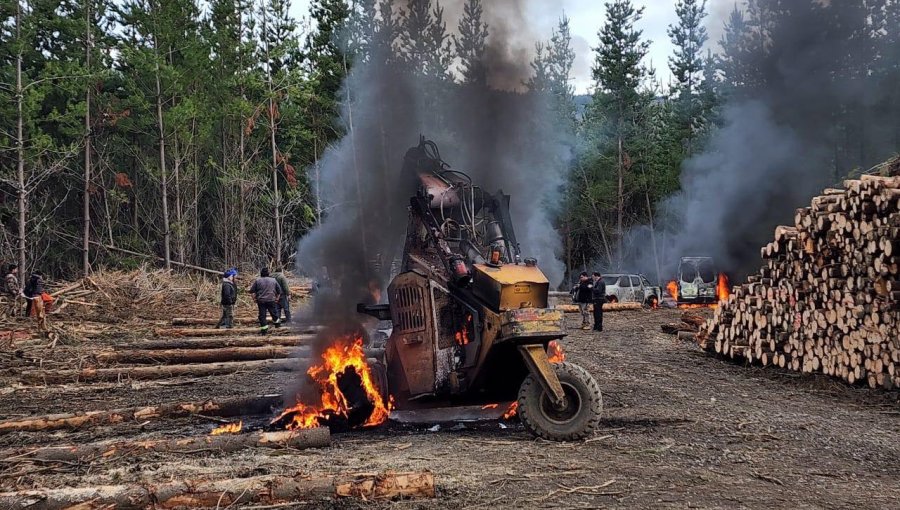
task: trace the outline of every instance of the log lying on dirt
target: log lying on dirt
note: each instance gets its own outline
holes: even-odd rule
[[[156,406],[140,407],[69,414],[56,414],[0,421],[0,434],[19,431],[43,431],[102,426],[130,422],[142,422],[161,419],[179,418],[199,414],[207,416],[225,417],[246,416],[265,414],[283,404],[282,395],[262,395],[260,396],[195,403],[187,402],[164,404]]]
[[[171,318],[171,325],[174,327],[197,326],[209,326],[213,327],[217,325],[220,319],[216,318],[183,317]],[[235,325],[257,325],[258,321],[257,317],[237,317],[233,320]],[[295,327],[314,326],[313,324],[292,323]]]
[[[357,498],[365,501],[404,498],[435,498],[434,474],[425,472],[346,475],[311,475],[300,473],[290,476],[273,475],[223,480],[188,480],[159,484],[104,486],[34,490],[0,493],[0,509],[59,510],[71,508],[92,509],[115,507],[121,509],[166,508],[223,508],[253,504],[264,506],[284,505],[294,502],[317,500],[327,503],[336,498]]]
[[[248,361],[296,357],[304,352],[304,348],[277,346],[265,346],[261,347],[233,347],[214,349],[168,349],[146,350],[130,350],[103,352],[94,355],[98,362],[109,364],[168,364],[209,363],[239,361]],[[308,356],[310,348],[306,347],[305,351]]]
[[[212,363],[292,358],[306,359],[312,357],[314,353],[313,348],[309,346],[292,347],[280,346],[263,346],[259,347],[234,347],[215,349],[171,349],[129,350],[102,352],[95,355],[95,359],[100,363],[113,364],[175,364]],[[380,358],[384,353],[383,349],[366,348],[365,351],[368,358]]]
[[[639,303],[604,303],[603,308],[604,312],[629,311],[640,310],[644,307]],[[566,313],[578,313],[579,311],[578,305],[572,304],[562,304],[556,305],[555,309],[564,311]],[[588,307],[591,311],[593,308],[593,304]]]
[[[245,371],[271,372],[299,370],[303,368],[298,360],[293,358],[282,359],[201,364],[173,365],[142,367],[128,367],[85,369],[79,370],[41,370],[23,371],[20,376],[23,381],[34,384],[56,384],[74,382],[115,381],[122,380],[150,380],[189,376],[194,377],[201,377],[222,375]]]
[[[76,462],[89,462],[94,460],[128,456],[138,456],[145,453],[188,454],[195,454],[199,451],[221,453],[229,453],[253,447],[301,449],[330,446],[330,432],[326,426],[292,431],[262,432],[240,434],[208,435],[174,439],[111,442],[8,450],[0,452],[0,458],[46,463],[51,462],[67,463]]]
[[[687,335],[681,335],[681,333],[697,333],[701,327],[705,326],[707,319],[695,312],[687,311],[680,316],[681,323],[662,324],[661,327],[662,332],[673,335],[679,335],[679,338],[687,338]]]
[[[315,335],[290,335],[288,336],[260,336],[223,338],[219,337],[199,338],[174,338],[135,342],[115,345],[114,349],[118,350],[195,349],[217,349],[233,347],[294,346],[309,344],[315,339]]]
[[[260,331],[258,327],[246,327],[244,328],[222,329],[186,328],[161,328],[154,331],[156,335],[162,337],[221,337],[259,334]],[[269,333],[273,335],[286,335],[309,334],[314,333],[319,329],[313,326],[284,327],[276,328],[270,325]]]
[[[84,383],[89,382],[135,380],[152,380],[182,377],[204,377],[224,375],[248,371],[264,373],[279,372],[306,371],[312,358],[298,356],[280,359],[268,359],[252,361],[237,361],[210,363],[164,365],[152,366],[126,366],[111,368],[89,368],[78,370],[36,370],[24,371],[19,375],[22,381],[33,384],[62,384],[76,382]],[[383,349],[372,349],[366,351],[374,357],[368,357],[367,361],[370,365],[379,363],[384,353]]]
[[[845,189],[828,191],[825,195],[813,198],[811,206],[796,210],[794,226],[777,227],[773,241],[760,250],[764,263],[758,274],[748,277],[748,283],[738,287],[701,330],[696,340],[701,347],[728,357],[765,365],[774,365],[805,373],[820,372],[843,379],[850,383],[865,382],[871,387],[894,387],[900,384],[900,293],[900,253],[900,178],[865,175],[859,180],[844,181]]]

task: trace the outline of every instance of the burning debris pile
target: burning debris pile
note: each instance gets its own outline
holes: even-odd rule
[[[323,426],[343,429],[374,426],[385,423],[393,405],[390,398],[385,398],[382,392],[383,384],[376,381],[360,336],[344,336],[329,345],[321,356],[321,363],[314,364],[307,370],[312,396],[305,400],[301,394],[296,404],[288,408],[272,422],[273,426],[290,430],[313,428]]]
[[[758,274],[750,277],[747,284],[737,287],[733,296],[720,307],[696,337],[701,347],[732,358],[787,368],[805,373],[822,372],[851,382],[867,381],[870,386],[894,387],[900,382],[900,223],[900,177],[882,177],[865,175],[859,180],[844,181],[845,189],[828,189],[823,196],[814,197],[811,207],[797,209],[794,227],[777,227],[774,241],[761,249],[761,256],[767,261]]]

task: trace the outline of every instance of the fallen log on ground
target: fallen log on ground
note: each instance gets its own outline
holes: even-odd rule
[[[148,366],[128,366],[109,368],[89,368],[78,370],[36,370],[24,371],[19,375],[22,381],[33,384],[62,384],[76,382],[84,383],[91,382],[135,380],[151,380],[181,377],[203,377],[225,375],[248,371],[264,373],[279,372],[304,371],[308,368],[311,358],[307,357],[288,357],[290,358],[209,363]],[[369,364],[379,363],[384,350],[375,349],[366,352],[380,356],[367,358]]]
[[[219,318],[185,317],[175,317],[177,318],[172,318],[170,322],[172,327],[197,326],[216,326],[219,322]],[[255,317],[236,317],[233,324],[238,325],[254,325],[258,324],[258,319]],[[299,322],[295,322],[290,325],[295,327],[314,326],[311,324],[304,324]]]
[[[311,346],[260,346],[258,347],[234,347],[214,349],[170,349],[130,350],[103,352],[96,355],[97,362],[112,364],[174,364],[213,363],[239,361],[250,361],[272,359],[297,358],[303,359],[312,357],[314,352]],[[378,358],[385,353],[382,349],[365,349],[367,357]]]
[[[128,350],[108,352],[102,352],[95,355],[98,362],[109,364],[177,364],[264,360],[269,359],[280,359],[294,357],[303,352],[303,348],[279,346],[262,346],[260,347],[233,347],[214,349],[168,349],[146,350]],[[304,350],[309,353],[309,347]]]
[[[100,368],[76,370],[41,370],[23,371],[20,376],[23,381],[34,384],[56,384],[74,382],[116,381],[129,379],[136,380],[147,380],[171,378],[188,376],[197,377],[224,375],[244,371],[271,372],[290,371],[302,369],[297,359],[289,358],[285,359],[213,363],[207,364],[169,365],[146,367],[132,367]]]
[[[603,308],[604,312],[629,311],[640,310],[644,307],[639,303],[604,303]],[[579,311],[578,305],[572,304],[560,304],[555,307],[555,309],[564,311],[566,313],[578,313]],[[593,310],[593,305],[589,305],[589,310]]]
[[[679,333],[684,331],[696,333],[698,329],[691,325],[683,322],[681,323],[673,323],[665,324],[661,325],[661,331],[666,334],[675,335]]]
[[[16,492],[0,493],[0,508],[38,510],[60,510],[68,508],[106,508],[113,507],[122,509],[165,508],[222,508],[252,504],[263,506],[285,505],[292,502],[319,500],[330,503],[335,498],[358,498],[364,501],[404,498],[435,498],[434,474],[427,471],[410,473],[395,473],[348,475],[312,475],[301,473],[291,476],[272,475],[224,480],[188,480],[159,484],[126,485],[30,490]]]
[[[113,349],[118,350],[195,349],[218,349],[232,347],[292,346],[299,346],[310,343],[315,339],[315,335],[290,335],[288,336],[263,336],[224,338],[219,337],[199,338],[188,338],[178,337],[166,339],[135,342],[124,344],[116,344]]]
[[[212,400],[198,403],[185,402],[112,410],[93,411],[69,414],[56,414],[0,421],[0,434],[19,431],[42,431],[111,425],[129,422],[141,422],[160,419],[179,418],[200,414],[207,416],[226,417],[259,415],[268,413],[273,408],[279,407],[283,402],[282,395],[263,395],[259,396],[216,401]]]
[[[187,328],[161,328],[155,330],[155,335],[163,337],[212,337],[235,336],[259,334],[260,330],[258,327],[247,327],[243,328],[221,329]],[[269,330],[269,334],[274,335],[285,335],[308,334],[315,333],[319,328],[309,326],[299,327],[291,327],[285,326],[276,328],[270,324]]]
[[[327,426],[293,431],[261,432],[238,434],[207,435],[173,439],[125,441],[33,448],[23,448],[0,451],[0,458],[46,463],[51,462],[65,463],[80,462],[90,462],[94,460],[131,456],[138,456],[145,453],[188,454],[195,454],[200,451],[216,453],[229,453],[253,447],[299,449],[330,446],[330,433]]]

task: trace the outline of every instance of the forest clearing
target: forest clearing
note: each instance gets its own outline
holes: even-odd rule
[[[148,309],[148,313],[117,324],[89,321],[58,321],[59,328],[85,332],[93,337],[60,341],[49,349],[46,340],[18,339],[5,349],[0,404],[0,444],[5,458],[0,475],[0,499],[6,508],[24,508],[45,491],[64,488],[152,487],[189,479],[215,489],[224,502],[239,497],[254,477],[267,481],[283,476],[314,479],[318,485],[293,494],[288,501],[305,508],[356,507],[363,502],[327,494],[323,480],[353,480],[367,474],[433,474],[435,496],[381,505],[437,508],[494,505],[521,507],[719,507],[724,506],[887,507],[900,496],[896,483],[898,447],[894,438],[900,430],[896,393],[874,392],[823,376],[804,376],[772,368],[749,368],[715,358],[660,332],[660,326],[680,317],[682,310],[639,310],[609,314],[607,331],[600,337],[575,330],[574,315],[569,320],[573,333],[562,342],[567,356],[588,369],[600,383],[605,397],[602,427],[594,437],[569,444],[535,440],[514,420],[464,424],[405,425],[391,422],[376,428],[331,434],[330,442],[286,447],[246,444],[229,449],[195,444],[183,452],[140,448],[141,442],[189,438],[204,439],[221,424],[241,420],[245,430],[234,438],[258,434],[281,406],[281,396],[293,377],[290,373],[249,368],[203,377],[177,375],[155,380],[71,381],[46,385],[21,378],[23,372],[84,369],[102,358],[97,354],[163,341],[193,341],[190,336],[171,339],[154,335],[154,330],[172,327],[171,310]],[[138,416],[17,431],[5,424],[41,415],[67,413],[86,416],[93,412],[164,405],[189,401],[201,406],[188,412]],[[194,322],[214,318],[215,306],[205,298],[179,303],[177,315],[190,315]],[[83,450],[80,455],[36,460],[34,452],[71,444]],[[117,454],[83,448],[98,443],[119,446]],[[202,407],[208,402],[240,402],[239,408]],[[257,338],[236,333],[220,340],[239,343]],[[246,302],[237,315],[245,318],[253,312]],[[208,326],[197,324],[180,329],[203,331]],[[251,506],[267,499],[261,496],[245,503]],[[294,332],[266,340],[293,338]],[[120,362],[110,365],[126,373]]]

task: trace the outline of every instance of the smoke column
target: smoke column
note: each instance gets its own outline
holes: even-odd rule
[[[513,225],[524,256],[534,256],[553,283],[560,283],[564,270],[556,252],[561,243],[542,204],[554,200],[564,177],[560,163],[567,155],[550,112],[542,97],[515,91],[529,75],[534,39],[526,41],[527,23],[518,13],[525,12],[525,0],[483,1],[489,34],[484,60],[488,86],[447,84],[410,71],[385,44],[372,45],[367,59],[354,65],[344,84],[341,119],[348,134],[324,154],[319,166],[320,194],[328,208],[325,221],[300,241],[297,259],[303,270],[329,282],[313,304],[314,321],[330,326],[322,341],[335,334],[335,327],[358,331],[361,318],[356,312],[357,302],[374,302],[377,292],[386,286],[392,261],[399,257],[404,243],[409,198],[415,193],[416,181],[400,174],[403,156],[408,148],[416,145],[420,134],[436,142],[445,161],[455,170],[463,171],[488,192],[502,191],[512,196]],[[445,13],[461,13],[464,0],[441,1],[450,30],[455,30],[456,19],[448,19]],[[394,13],[408,4],[404,1],[394,6]]]
[[[662,281],[673,276],[680,256],[714,256],[720,268],[741,278],[759,266],[759,248],[771,240],[776,225],[792,225],[795,209],[809,205],[810,198],[854,168],[868,168],[897,152],[899,104],[896,100],[896,84],[867,70],[897,64],[897,48],[888,47],[885,39],[859,35],[876,22],[865,14],[861,0],[822,3],[814,0],[803,0],[765,10],[766,43],[749,47],[739,62],[750,78],[723,107],[723,126],[714,133],[705,151],[682,164],[681,191],[660,205],[656,236],[660,254]],[[652,275],[656,274],[649,229],[641,226],[630,233],[622,265]],[[772,1],[758,0],[764,6]]]

